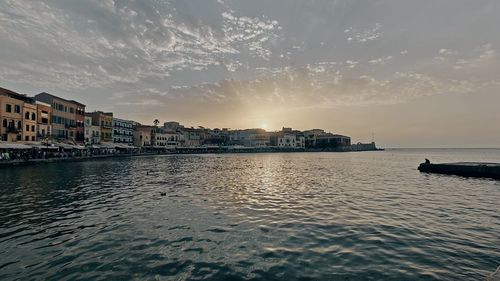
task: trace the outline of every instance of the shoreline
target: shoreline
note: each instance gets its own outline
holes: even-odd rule
[[[323,152],[338,153],[357,152],[380,151],[384,151],[384,149],[370,150],[350,150],[346,151],[336,150],[320,150],[316,149],[312,150],[307,149],[295,150],[271,150],[267,149],[263,150],[246,149],[238,150],[203,150],[181,150],[157,153],[159,152],[143,153],[133,153],[129,154],[125,153],[121,154],[96,155],[92,156],[76,157],[51,158],[45,159],[14,160],[0,161],[0,168],[36,165],[49,163],[68,162],[79,162],[113,158],[142,157],[168,155],[185,155],[208,154],[249,154],[272,153],[314,153]]]

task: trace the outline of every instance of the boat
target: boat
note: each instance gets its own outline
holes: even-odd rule
[[[425,163],[421,163],[418,168],[419,172],[430,173],[436,173],[441,174],[456,175],[468,177],[488,178],[499,179],[500,181],[500,163],[471,162],[464,162],[448,163],[434,164],[427,161]]]

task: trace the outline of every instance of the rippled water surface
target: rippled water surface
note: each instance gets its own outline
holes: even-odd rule
[[[100,160],[75,163],[57,163],[37,166],[0,169],[0,280],[128,280],[132,279],[199,280],[481,280],[500,264],[500,181],[418,173],[415,167],[427,157],[434,161],[500,161],[500,150],[389,150],[384,152],[194,155],[179,155]]]

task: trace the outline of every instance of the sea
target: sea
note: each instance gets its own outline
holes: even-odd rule
[[[67,162],[0,168],[0,280],[344,280],[483,280],[500,266],[500,181],[476,178],[420,173],[416,167],[427,158],[434,162],[478,161],[500,162],[500,149],[388,149],[384,151],[335,153],[285,153],[166,155],[94,160],[82,162]]]

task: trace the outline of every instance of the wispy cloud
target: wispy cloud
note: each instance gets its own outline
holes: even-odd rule
[[[349,41],[354,41],[360,43],[365,43],[371,41],[377,40],[378,39],[382,36],[382,32],[381,31],[382,25],[379,23],[375,23],[374,27],[369,28],[359,29],[360,28],[351,27],[345,30],[344,33],[348,36],[347,39]]]
[[[265,46],[275,37],[279,26],[277,21],[241,15],[221,4],[222,13],[213,17],[220,17],[222,24],[210,24],[200,21],[180,21],[177,9],[167,2],[151,2],[147,9],[133,1],[91,1],[81,5],[95,13],[81,14],[76,6],[66,10],[55,2],[34,1],[17,1],[7,0],[0,4],[0,36],[7,39],[8,47],[18,49],[18,57],[14,60],[5,60],[0,69],[6,79],[17,82],[36,83],[42,86],[51,83],[67,90],[90,87],[101,87],[115,83],[134,83],[142,79],[170,77],[172,73],[186,70],[199,71],[223,64],[232,72],[241,65],[235,56],[246,51],[253,57],[268,60],[272,52]],[[37,60],[29,59],[30,68],[29,75],[18,76],[16,71],[24,68],[25,56],[40,56]]]

